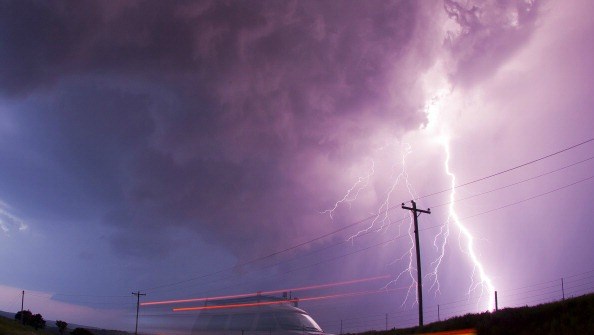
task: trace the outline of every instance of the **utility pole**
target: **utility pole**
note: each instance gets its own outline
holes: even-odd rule
[[[408,210],[412,211],[414,222],[415,244],[416,248],[417,268],[417,286],[419,305],[419,326],[422,327],[423,325],[423,311],[422,288],[421,260],[420,252],[419,237],[418,220],[418,216],[422,213],[431,214],[430,209],[425,210],[417,209],[415,201],[411,199],[412,207],[406,207],[402,202],[402,208]]]
[[[385,317],[385,329],[387,332],[388,328],[388,315],[386,312]]]
[[[440,305],[438,304],[437,308],[438,306],[438,321],[442,321],[440,319]]]
[[[562,277],[561,279],[562,295],[563,302],[565,300],[564,287],[564,280]]]
[[[135,331],[135,335],[137,335],[138,323],[139,310],[140,302],[140,296],[146,296],[146,294],[140,293],[140,291],[136,292],[132,292],[132,295],[134,295],[137,297],[136,316],[136,322]]]
[[[24,324],[24,300],[25,292],[23,289],[22,293],[22,297],[21,310],[21,323]]]
[[[498,298],[497,291],[494,292],[495,298],[495,311],[498,311]]]

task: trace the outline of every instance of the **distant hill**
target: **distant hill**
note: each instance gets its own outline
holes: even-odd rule
[[[3,317],[11,319],[14,319],[15,313],[6,312],[2,311],[0,311],[0,316]]]
[[[416,327],[386,331],[368,332],[361,334],[392,335],[419,334],[423,333],[442,332],[466,329],[475,329],[478,335],[501,335],[506,334],[525,335],[594,334],[594,294],[586,295],[557,302],[543,304],[531,307],[507,308],[492,313],[486,312],[479,314],[469,314],[426,325],[422,328]]]

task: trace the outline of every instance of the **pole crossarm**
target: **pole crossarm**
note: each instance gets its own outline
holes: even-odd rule
[[[413,200],[411,200],[412,207],[409,207],[402,203],[402,208],[406,210],[410,210],[413,215],[415,239],[416,254],[417,262],[417,291],[419,310],[419,326],[422,327],[423,325],[423,310],[422,287],[421,257],[420,254],[419,231],[418,226],[418,218],[421,213],[432,214],[429,208],[426,210],[416,208],[416,202]]]

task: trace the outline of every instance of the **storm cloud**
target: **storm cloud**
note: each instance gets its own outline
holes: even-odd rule
[[[17,301],[22,288],[40,293],[44,306],[59,301],[60,308],[81,307],[91,321],[99,309],[131,330],[130,289],[145,291],[155,300],[231,294],[295,287],[374,276],[397,279],[396,290],[353,300],[306,305],[307,310],[331,322],[371,312],[383,316],[399,307],[399,325],[410,324],[414,289],[411,263],[413,242],[400,203],[452,186],[445,162],[461,183],[504,170],[590,137],[592,24],[590,3],[514,0],[437,1],[4,1],[0,2],[0,258],[4,301]],[[466,226],[476,238],[476,251],[498,290],[578,271],[587,260],[588,227],[590,188],[571,197],[527,202],[521,200],[589,175],[587,162],[561,174],[504,190],[499,188],[592,156],[585,145],[566,155],[456,191],[460,218],[516,203],[523,209],[495,210]],[[427,309],[453,301],[473,300],[459,311],[475,311],[482,297],[465,295],[478,277],[453,227],[448,247],[432,248],[441,225],[451,218],[445,203],[451,201],[444,192],[419,199],[419,206],[432,208],[432,214],[422,216],[423,268],[432,271],[441,250],[445,252],[439,275],[443,296],[428,284]],[[345,243],[350,235],[368,226],[370,215],[391,207],[383,228]],[[360,179],[363,185],[356,201],[338,203]],[[373,290],[386,285],[386,279],[338,289]],[[571,212],[562,235],[551,219],[556,209],[560,218]],[[559,262],[530,273],[518,271],[546,259]],[[399,176],[410,178],[410,184],[392,185]],[[446,136],[451,146],[449,161],[443,147]],[[336,205],[332,218],[323,211]],[[314,239],[296,250],[290,247]],[[259,262],[245,262],[269,254]]]
[[[7,99],[19,100],[28,95],[30,111],[13,116],[17,122],[26,118],[44,120],[39,133],[19,133],[25,151],[49,152],[55,147],[61,166],[79,176],[65,187],[99,200],[104,212],[103,221],[115,228],[112,239],[115,249],[125,253],[162,252],[168,248],[167,231],[181,225],[202,234],[226,242],[238,251],[258,240],[274,240],[283,245],[320,224],[310,220],[330,194],[308,192],[300,175],[309,174],[308,160],[325,159],[337,165],[347,162],[379,125],[388,123],[396,136],[423,123],[423,95],[416,78],[431,65],[442,36],[424,13],[441,9],[439,5],[408,2],[252,2],[248,3],[139,1],[119,3],[73,2],[4,2],[1,37],[6,43],[1,89]],[[44,134],[50,139],[59,134],[59,143],[39,139]],[[145,234],[131,238],[141,228]]]

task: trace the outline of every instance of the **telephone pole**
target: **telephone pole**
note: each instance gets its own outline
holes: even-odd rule
[[[418,220],[418,216],[422,213],[431,214],[430,209],[425,210],[417,209],[415,201],[411,199],[412,207],[406,207],[402,202],[402,208],[408,210],[412,211],[414,222],[415,244],[416,248],[417,270],[417,284],[419,312],[419,326],[422,327],[423,325],[423,310],[422,287],[421,260],[420,251],[419,237]]]
[[[22,294],[21,311],[21,323],[24,324],[24,300],[25,292],[23,289]]]
[[[140,296],[146,296],[146,294],[140,293],[140,291],[136,292],[132,292],[132,295],[134,295],[137,297],[136,316],[136,322],[135,331],[135,335],[137,335],[138,323],[139,310],[140,302]]]
[[[497,291],[494,292],[495,298],[495,311],[498,311],[498,298]]]

